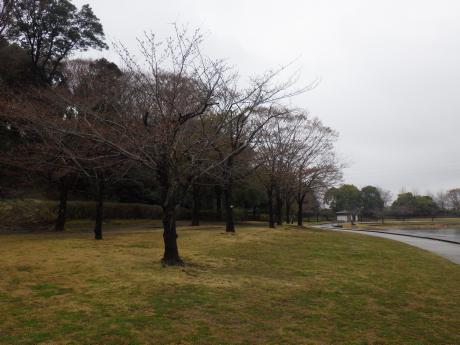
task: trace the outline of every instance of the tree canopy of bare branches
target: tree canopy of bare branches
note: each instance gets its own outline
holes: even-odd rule
[[[260,169],[271,202],[274,191],[276,195],[278,222],[282,222],[280,209],[284,201],[289,208],[295,194],[300,206],[308,192],[319,193],[340,178],[340,167],[333,153],[333,143],[337,134],[317,120],[308,118],[305,113],[288,107],[286,101],[309,88],[296,88],[296,79],[293,75],[280,82],[288,66],[251,78],[244,88],[238,75],[221,60],[210,59],[201,52],[203,38],[199,30],[191,33],[175,25],[174,35],[163,41],[158,41],[155,35],[146,33],[139,41],[140,55],[135,55],[119,43],[116,47],[124,64],[121,68],[104,59],[92,61],[78,59],[59,62],[60,82],[25,87],[2,105],[2,121],[12,124],[15,130],[30,138],[29,142],[40,155],[50,157],[51,165],[66,176],[67,172],[78,173],[97,182],[98,204],[102,205],[105,185],[134,166],[144,169],[156,186],[159,203],[163,211],[162,217],[164,246],[163,263],[173,265],[182,263],[177,243],[176,208],[183,201],[192,185],[196,195],[200,181],[211,180],[222,188],[224,194],[227,231],[236,231],[233,216],[233,189],[235,184]],[[96,224],[96,239],[100,232]]]

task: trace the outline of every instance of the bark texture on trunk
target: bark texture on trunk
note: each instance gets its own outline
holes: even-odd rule
[[[226,232],[231,232],[231,233],[235,232],[235,227],[233,209],[233,188],[232,183],[227,183],[227,184],[224,189],[224,200],[225,206],[226,228]]]
[[[233,159],[234,158],[230,157],[227,162],[227,180],[224,187],[224,196],[226,224],[226,232],[233,233],[235,232],[235,227],[233,207],[234,207],[233,202],[233,178],[232,174],[233,164]]]
[[[194,226],[199,226],[200,224],[200,211],[201,207],[200,186],[194,184],[192,187],[193,202],[192,215],[192,221],[191,225]]]
[[[303,203],[305,196],[304,194],[303,196],[299,196],[297,201],[298,203],[298,209],[297,222],[298,226],[303,226]]]
[[[268,206],[269,222],[269,227],[271,228],[275,228],[275,219],[273,201],[273,188],[274,187],[270,186],[267,191]]]
[[[63,177],[59,179],[59,193],[60,195],[59,200],[58,215],[55,224],[55,231],[64,231],[65,227],[66,219],[67,205],[69,185],[68,180],[64,177]]]
[[[235,219],[233,213],[233,178],[232,174],[233,168],[233,157],[230,157],[227,161],[227,173],[226,180],[224,186],[224,193],[225,215],[225,232],[235,232]]]
[[[96,207],[96,213],[95,226],[94,231],[96,240],[102,240],[103,236],[102,235],[103,211],[104,204],[105,190],[105,179],[103,174],[101,173],[98,177],[98,191]]]
[[[183,265],[183,262],[179,255],[177,240],[178,237],[176,229],[175,207],[171,205],[163,206],[163,217],[162,221],[163,225],[164,253],[162,261],[163,265]]]
[[[218,220],[222,220],[223,219],[222,208],[222,190],[221,186],[216,186],[215,189],[216,207],[216,213]]]
[[[276,190],[276,219],[277,225],[281,226],[283,224],[282,215],[282,210],[283,206],[281,196],[279,189],[278,187]]]
[[[286,200],[285,204],[286,210],[286,215],[285,219],[287,224],[290,224],[291,209],[291,205],[289,201]]]

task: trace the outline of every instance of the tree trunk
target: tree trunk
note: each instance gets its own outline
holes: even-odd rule
[[[235,231],[234,217],[233,210],[233,187],[231,179],[226,185],[224,189],[224,201],[225,205],[226,227],[226,232],[234,233]]]
[[[180,258],[177,244],[177,240],[178,236],[176,230],[175,207],[171,205],[163,206],[163,217],[162,221],[163,225],[163,230],[164,246],[165,248],[162,263],[166,265],[183,265],[182,259]]]
[[[222,220],[223,216],[222,215],[222,190],[221,186],[216,186],[215,188],[216,206],[216,212],[218,220]]]
[[[102,235],[103,210],[103,206],[105,193],[105,178],[102,172],[101,174],[98,174],[98,191],[96,207],[96,215],[95,226],[94,231],[96,240],[102,240],[103,236]]]
[[[286,223],[289,224],[290,224],[291,209],[291,205],[289,201],[286,200],[286,216],[285,220],[286,218]]]
[[[269,227],[271,228],[275,228],[275,219],[273,201],[273,188],[271,185],[267,190],[268,207],[269,223]]]
[[[60,196],[59,201],[58,216],[55,223],[55,231],[64,231],[65,227],[66,217],[67,205],[69,185],[67,180],[64,176],[59,179],[59,190]]]
[[[277,188],[276,193],[276,217],[277,225],[281,226],[283,224],[282,217],[282,201],[280,193],[280,192]]]
[[[194,184],[192,187],[193,202],[192,217],[192,226],[199,226],[200,224],[200,211],[201,205],[200,188],[198,185]]]
[[[299,197],[298,198],[298,209],[297,222],[298,226],[303,226],[303,203],[305,196],[306,195]]]

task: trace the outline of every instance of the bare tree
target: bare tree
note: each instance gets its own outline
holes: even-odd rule
[[[333,146],[338,134],[328,127],[326,127],[317,119],[312,119],[305,123],[301,129],[304,135],[299,141],[301,147],[295,169],[296,179],[296,199],[298,210],[297,222],[299,226],[303,226],[303,206],[305,198],[309,193],[324,194],[326,190],[341,180],[342,176],[342,164],[336,159]]]
[[[434,198],[435,200],[435,201],[441,210],[444,211],[448,208],[448,204],[449,200],[448,201],[447,193],[444,191],[439,191]]]
[[[276,82],[278,78],[285,72],[288,66],[285,66],[277,70],[267,72],[262,76],[251,79],[249,86],[242,90],[239,86],[239,79],[237,75],[227,79],[220,90],[217,108],[217,114],[221,120],[222,125],[221,132],[222,139],[216,149],[220,158],[226,157],[222,175],[227,232],[235,232],[235,227],[233,213],[233,186],[237,178],[236,174],[237,168],[235,164],[236,157],[256,143],[262,129],[273,120],[288,114],[290,110],[282,105],[283,101],[306,91],[314,85],[298,89],[294,88],[296,81],[295,75],[282,82]]]
[[[148,169],[159,188],[160,200],[162,206],[165,250],[162,262],[168,264],[181,264],[177,243],[175,219],[175,209],[194,180],[219,163],[210,161],[207,157],[208,152],[215,146],[213,133],[217,133],[214,120],[208,120],[211,106],[215,103],[215,96],[226,69],[222,62],[210,60],[204,57],[199,50],[202,38],[198,31],[189,37],[185,31],[176,28],[175,35],[162,43],[156,43],[154,35],[147,35],[140,43],[144,64],[138,64],[127,50],[119,46],[120,53],[125,63],[125,72],[117,81],[117,100],[105,91],[101,94],[109,96],[107,101],[101,99],[101,95],[93,90],[93,82],[99,78],[98,74],[86,73],[87,65],[74,63],[69,70],[74,76],[84,75],[83,81],[75,77],[62,87],[47,87],[28,94],[41,101],[29,108],[28,115],[21,119],[58,133],[74,136],[97,147],[101,145],[104,149],[93,151],[99,156],[87,158],[83,155],[78,156],[77,162],[93,160],[103,162],[108,158],[121,156]],[[66,111],[70,117],[73,121],[63,121],[63,115]]]
[[[260,162],[260,166],[257,171],[257,175],[266,191],[268,203],[269,225],[271,228],[275,228],[275,215],[278,225],[282,224],[282,193],[286,197],[293,185],[295,185],[295,176],[293,173],[294,165],[298,156],[300,147],[298,140],[301,134],[298,129],[306,118],[302,115],[293,113],[278,119],[269,124],[262,132],[256,148]],[[286,203],[287,209],[286,213],[290,214],[290,206]]]
[[[101,143],[91,142],[82,136],[73,134],[80,129],[81,120],[77,111],[73,107],[62,108],[56,107],[57,103],[54,98],[48,105],[46,101],[50,99],[43,96],[31,104],[30,100],[31,96],[27,94],[28,101],[20,102],[21,109],[13,107],[10,114],[6,114],[7,118],[13,129],[20,133],[21,140],[2,156],[1,162],[46,177],[54,183],[59,191],[59,202],[58,213],[55,225],[55,231],[63,231],[65,226],[68,194],[72,182],[79,178],[85,178],[96,181],[97,200],[95,234],[95,239],[102,239],[102,210],[105,185],[120,178],[127,169],[128,163],[120,153]],[[33,93],[40,93],[38,89]],[[53,91],[52,97],[56,96]]]
[[[14,4],[14,0],[2,0],[0,3],[0,39],[4,38],[4,33],[7,29],[11,22],[11,17]]]
[[[125,157],[147,168],[158,185],[163,215],[163,235],[165,247],[163,263],[173,265],[182,263],[178,250],[175,217],[175,210],[192,183],[215,163],[207,158],[208,151],[214,146],[214,122],[208,119],[211,108],[215,101],[216,92],[222,80],[226,68],[222,62],[207,59],[201,53],[199,48],[202,41],[201,35],[198,30],[191,36],[176,27],[175,35],[164,42],[157,42],[154,35],[146,35],[144,39],[139,41],[144,64],[138,64],[130,53],[122,46],[118,48],[125,63],[124,91],[118,104],[109,117],[102,117],[87,107],[79,110],[87,125],[85,129],[75,134],[86,138],[91,141],[102,143]]]
[[[290,78],[285,82],[277,83],[276,79],[286,68],[268,72],[261,77],[252,79],[249,86],[241,91],[237,77],[229,74],[228,69],[223,62],[209,59],[202,55],[200,49],[202,38],[199,30],[190,35],[185,31],[176,27],[175,34],[164,42],[157,42],[154,35],[147,34],[140,42],[142,61],[138,63],[131,53],[122,46],[117,46],[124,63],[123,75],[117,79],[114,94],[109,83],[106,92],[95,92],[93,85],[101,75],[94,73],[87,73],[85,64],[69,64],[68,69],[74,78],[66,78],[66,70],[63,74],[63,80],[70,79],[63,87],[52,86],[36,91],[32,97],[40,99],[39,106],[29,110],[27,121],[53,132],[72,136],[96,148],[86,156],[86,150],[74,152],[74,161],[88,171],[92,161],[99,162],[95,169],[98,173],[111,167],[111,162],[122,157],[149,170],[159,189],[159,198],[163,212],[164,264],[183,264],[178,251],[175,211],[190,187],[202,177],[222,167],[228,231],[234,231],[233,214],[231,208],[236,162],[244,153],[250,155],[262,129],[274,119],[284,116],[290,111],[282,105],[282,101],[305,90],[292,90],[295,80]],[[85,77],[81,80],[77,79],[80,75]]]
[[[449,190],[447,193],[447,198],[450,209],[451,209],[456,212],[460,211],[460,188],[456,188]]]
[[[14,125],[11,130],[20,130],[20,137],[10,149],[3,154],[0,161],[4,165],[18,169],[23,172],[31,173],[47,180],[56,185],[59,192],[59,202],[55,227],[55,231],[63,231],[65,227],[68,193],[72,183],[79,174],[74,165],[68,158],[63,147],[74,139],[67,136],[55,136],[51,133],[42,131],[42,128],[36,126],[29,122],[25,122],[20,125],[11,120],[10,125]]]
[[[66,215],[66,207],[70,183],[78,176],[97,181],[97,202],[95,233],[95,239],[102,239],[102,210],[105,185],[121,176],[127,164],[124,155],[100,141],[90,141],[87,136],[91,135],[91,129],[98,132],[107,131],[106,124],[102,119],[109,120],[120,95],[119,80],[122,75],[116,66],[105,60],[89,61],[77,60],[65,63],[64,69],[65,82],[56,87],[22,87],[11,94],[10,105],[2,113],[2,118],[11,124],[14,129],[21,133],[21,141],[9,154],[4,156],[8,163],[48,176],[55,180],[60,193],[60,200],[55,228],[58,232],[64,230]],[[88,109],[93,115],[88,118],[84,109]]]
[[[48,117],[57,119],[61,122],[65,111],[65,107],[60,107],[53,102],[43,102],[41,95],[41,90],[32,89],[8,90],[3,90],[2,99],[8,98],[8,101],[2,103],[3,107],[0,111],[1,122],[7,125],[9,131],[18,133],[17,139],[11,147],[3,153],[1,160],[3,164],[27,171],[46,178],[56,184],[59,191],[59,201],[58,214],[55,225],[55,230],[60,231],[64,230],[66,215],[67,196],[71,182],[78,174],[72,161],[67,157],[65,147],[75,145],[76,140],[67,135],[56,135],[43,126],[44,122],[39,121],[43,114],[43,120]]]
[[[303,206],[309,194],[311,200],[315,200],[329,187],[338,181],[341,176],[341,167],[334,156],[333,145],[337,134],[329,128],[324,126],[316,119],[309,119],[306,113],[292,111],[290,115],[276,121],[266,128],[260,142],[259,150],[262,161],[259,176],[267,191],[270,228],[275,226],[275,216],[277,224],[282,224],[282,215],[283,199],[286,206],[286,213],[290,215],[290,207],[294,198],[297,202],[298,214],[298,225],[302,225]]]
[[[383,225],[384,221],[385,215],[387,209],[390,205],[392,198],[393,198],[392,195],[391,191],[382,188],[378,188],[379,193],[381,198],[383,202],[383,207],[380,211],[380,215],[382,223]]]

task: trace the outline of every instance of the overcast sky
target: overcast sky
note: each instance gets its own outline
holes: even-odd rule
[[[136,37],[147,31],[157,32],[160,38],[172,33],[171,23],[185,24],[192,28],[200,27],[205,34],[205,54],[217,58],[225,58],[239,69],[242,75],[253,75],[296,59],[296,65],[302,69],[300,82],[305,84],[321,77],[321,82],[316,89],[296,98],[295,104],[304,108],[341,134],[336,148],[342,158],[351,164],[345,171],[344,182],[356,184],[360,188],[369,184],[389,189],[396,195],[402,188],[420,193],[433,192],[460,186],[460,1],[435,0],[431,1],[415,0],[382,1],[372,0],[286,0],[282,1],[250,0],[217,1],[213,0],[172,0],[168,1],[136,0],[124,1],[102,0],[79,1],[75,4],[89,3],[103,24],[108,39],[122,42],[132,49],[136,49]],[[114,53],[105,53],[117,62]]]

